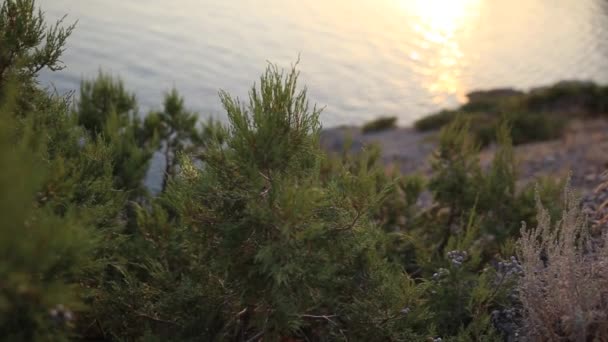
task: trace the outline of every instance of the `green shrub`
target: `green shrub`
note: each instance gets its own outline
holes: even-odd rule
[[[443,341],[496,341],[513,338],[521,322],[519,307],[523,302],[525,318],[537,328],[527,330],[534,337],[547,333],[581,337],[581,327],[602,337],[591,320],[604,317],[594,312],[601,284],[584,267],[581,272],[593,290],[580,295],[585,320],[572,321],[572,300],[544,309],[540,320],[533,300],[554,300],[554,288],[574,289],[551,280],[570,276],[580,268],[541,267],[541,274],[521,273],[514,240],[521,221],[534,222],[535,196],[551,204],[550,217],[562,209],[554,200],[560,183],[546,179],[534,190],[530,185],[517,192],[513,143],[554,136],[561,126],[561,115],[529,114],[521,97],[497,100],[495,94],[476,94],[464,115],[446,111],[426,122],[432,127],[442,127],[429,179],[388,169],[383,163],[380,149],[371,145],[358,154],[325,155],[319,146],[320,111],[308,104],[306,91],[298,88],[295,68],[286,73],[271,65],[244,103],[221,91],[221,99],[229,120],[228,125],[210,121],[198,128],[195,114],[187,110],[176,90],[166,94],[163,109],[140,120],[134,96],[116,79],[101,73],[97,79],[82,82],[82,95],[76,104],[38,89],[29,66],[12,63],[0,75],[0,213],[3,217],[0,234],[0,336],[17,340],[280,340],[357,340],[424,341],[441,337]],[[519,250],[524,270],[545,256],[569,266],[586,264],[585,254],[555,248],[547,237],[548,213],[541,210],[537,222],[541,229],[520,240]],[[146,197],[141,182],[152,152],[162,146],[168,163],[162,192],[155,198]],[[13,35],[5,31],[16,13],[29,14],[19,20],[36,20],[31,1],[6,1],[0,14],[0,38]],[[548,235],[561,243],[579,234],[573,202],[568,202],[562,229]],[[479,146],[496,140],[499,146],[489,169],[479,165]],[[20,52],[24,61],[41,61],[30,47]],[[430,193],[433,203],[419,206],[420,195]],[[61,52],[63,39],[52,35],[57,52]],[[371,126],[395,126],[392,117]],[[556,322],[565,328],[555,333]],[[524,295],[517,296],[517,282]],[[596,86],[597,95],[606,90]]]
[[[514,100],[521,98],[524,93],[520,91],[508,88],[502,89],[501,88],[484,91],[475,91],[467,94],[468,102],[461,106],[461,111],[472,112],[499,113],[507,106],[512,104]]]
[[[145,122],[147,129],[152,130],[157,134],[164,144],[165,170],[161,189],[164,190],[170,177],[175,174],[178,163],[178,153],[193,153],[197,149],[197,145],[201,143],[201,136],[197,128],[198,118],[196,114],[185,110],[184,100],[179,94],[176,89],[173,89],[165,95],[163,111],[149,113]]]
[[[0,94],[11,78],[17,78],[19,82],[10,86],[31,88],[35,86],[35,79],[39,72],[46,68],[53,71],[60,70],[65,66],[59,61],[67,39],[73,30],[75,26],[62,27],[63,19],[50,26],[45,22],[42,10],[37,12],[34,0],[5,0],[0,7],[0,65]]]
[[[517,113],[510,116],[512,124],[512,137],[514,144],[520,144],[537,141],[543,141],[557,139],[561,136],[566,123],[566,119],[558,115],[546,115],[531,113]]]
[[[3,47],[0,57],[0,157],[2,166],[0,210],[4,215],[0,237],[3,254],[0,270],[2,281],[0,288],[0,335],[7,339],[22,340],[59,340],[80,335],[92,322],[89,310],[102,290],[104,273],[119,257],[117,247],[123,227],[123,215],[126,204],[125,192],[115,188],[113,180],[114,146],[98,136],[89,135],[86,129],[79,126],[67,99],[41,90],[37,85],[36,76],[44,67],[53,70],[61,69],[60,59],[64,43],[72,28],[62,29],[59,22],[49,28],[43,20],[42,12],[37,12],[33,1],[4,1],[0,10],[0,43]]]
[[[478,161],[478,146],[469,132],[470,117],[459,117],[441,132],[438,149],[432,162],[434,173],[428,183],[428,188],[434,196],[435,206],[415,216],[392,241],[391,251],[410,273],[416,275],[421,282],[430,286],[424,298],[433,317],[427,334],[457,341],[484,340],[500,340],[513,337],[520,324],[520,317],[517,313],[518,302],[515,289],[519,280],[518,265],[513,242],[521,222],[534,219],[533,192],[529,186],[522,191],[516,191],[517,172],[510,135],[511,123],[505,120],[500,124],[495,138],[499,143],[497,153],[488,170],[483,171]],[[555,198],[559,184],[547,181],[540,184],[539,193],[546,199]]]
[[[306,338],[315,340],[348,339],[363,340],[378,339],[410,340],[418,336],[413,330],[425,314],[419,302],[422,290],[395,264],[387,261],[384,249],[386,236],[372,221],[371,213],[381,202],[388,184],[376,183],[380,176],[373,163],[364,162],[356,166],[334,164],[331,172],[322,177],[320,166],[324,159],[319,144],[319,111],[309,107],[305,91],[297,91],[297,73],[293,70],[286,75],[270,66],[261,79],[258,88],[252,88],[247,106],[223,92],[222,100],[230,121],[229,129],[209,127],[210,137],[202,154],[203,167],[195,167],[190,158],[183,157],[177,176],[169,182],[166,192],[152,208],[138,210],[138,231],[129,248],[136,254],[125,274],[110,291],[101,314],[103,330],[116,337],[140,338],[145,333],[163,339],[252,339]],[[415,309],[407,314],[401,312],[407,305]]]
[[[20,128],[9,105],[5,102],[0,107],[0,164],[3,170],[0,174],[0,212],[3,218],[0,228],[0,277],[2,281],[0,287],[0,335],[9,340],[56,340],[68,337],[75,323],[76,313],[84,308],[83,303],[79,295],[77,279],[90,265],[98,236],[80,217],[81,211],[72,205],[56,210],[57,200],[49,197],[54,195],[42,190],[52,184],[52,170],[44,160],[45,146],[37,143],[34,149],[30,144],[31,134],[41,133],[39,129],[34,133],[30,124],[21,128],[27,133],[19,135]],[[57,184],[67,187],[70,181]]]
[[[308,106],[305,91],[296,91],[297,73],[293,70],[285,76],[272,66],[260,80],[259,89],[251,89],[249,105],[245,106],[224,92],[221,98],[230,119],[230,134],[225,145],[215,144],[204,153],[205,168],[200,171],[184,166],[194,174],[183,179],[176,189],[188,189],[187,194],[178,195],[185,201],[177,207],[190,209],[181,213],[189,222],[202,222],[193,226],[207,230],[210,253],[216,256],[212,263],[225,278],[224,286],[238,294],[225,313],[230,318],[243,310],[244,321],[230,322],[222,334],[253,336],[262,334],[269,339],[291,336],[312,338],[349,336],[354,339],[385,338],[405,339],[412,334],[407,324],[411,317],[401,316],[398,311],[415,302],[417,289],[402,271],[384,260],[381,250],[383,235],[370,221],[369,212],[381,200],[374,181],[364,166],[354,175],[344,169],[324,183],[319,180],[319,165],[322,157],[319,145],[319,111]],[[203,199],[192,203],[191,198]]]
[[[517,145],[531,142],[555,139],[560,137],[566,124],[572,119],[578,117],[591,117],[605,114],[608,109],[608,86],[600,86],[590,82],[561,82],[551,86],[534,90],[528,93],[510,92],[502,96],[492,96],[492,91],[482,92],[470,98],[469,102],[454,110],[443,110],[439,112],[417,120],[414,124],[415,129],[421,131],[438,130],[453,121],[459,113],[470,117],[472,130],[481,145],[485,146],[495,141],[496,130],[505,115],[512,124],[512,135],[513,143]]]
[[[605,110],[605,99],[602,93],[603,87],[591,82],[567,81],[563,81],[551,86],[537,89],[529,93],[525,98],[524,102],[527,109],[531,111],[546,112],[572,111],[579,112],[585,115],[590,114],[597,114]]]
[[[331,154],[322,159],[321,174],[323,182],[330,182],[334,177],[345,169],[349,172],[356,175],[364,171],[374,178],[376,185],[376,191],[384,193],[382,203],[372,214],[375,222],[386,232],[403,231],[412,222],[417,213],[415,206],[419,196],[426,186],[425,178],[416,174],[404,176],[396,168],[388,170],[381,157],[382,152],[379,146],[375,145],[366,146],[359,154],[350,154],[350,146],[346,143],[340,155]]]
[[[432,164],[433,172],[433,177],[430,181],[429,188],[437,202],[450,208],[450,215],[448,226],[454,220],[467,213],[473,206],[480,190],[478,180],[482,177],[477,154],[479,147],[469,133],[470,121],[461,117],[443,129],[440,135],[438,148],[435,152]]]
[[[363,133],[368,133],[382,131],[396,128],[397,118],[395,117],[381,117],[369,122],[368,122],[363,125],[361,129]]]
[[[425,131],[436,130],[441,128],[446,125],[454,119],[457,115],[457,111],[447,110],[443,110],[437,113],[429,115],[415,121],[414,126],[416,130],[421,131]]]
[[[507,119],[511,124],[511,138],[514,145],[524,144],[532,142],[545,141],[560,138],[567,121],[563,116],[557,115],[548,115],[533,113],[516,112],[497,117],[490,117],[482,115],[471,115],[471,131],[481,145],[486,146],[495,141],[496,133],[501,121]]]
[[[89,80],[82,80],[80,88],[80,95],[74,107],[75,115],[79,124],[87,130],[90,139],[96,139],[99,135],[111,147],[113,152],[114,180],[116,188],[127,190],[131,199],[137,199],[146,193],[143,183],[143,179],[147,171],[152,154],[158,145],[154,135],[154,127],[141,121],[137,113],[137,104],[134,95],[125,89],[122,81],[100,71],[96,78]]]
[[[484,113],[472,113],[460,114],[469,118],[470,122],[470,131],[475,136],[476,140],[482,146],[486,146],[496,141],[496,131],[503,117],[506,117],[511,123],[512,129],[511,133],[513,142],[516,145],[532,142],[556,139],[560,137],[568,120],[562,115],[555,114],[553,115],[538,113],[520,112],[515,111],[500,115],[498,114],[489,115]],[[438,129],[444,126],[453,120],[457,116],[455,112],[449,111],[444,111],[439,114],[429,116],[419,120],[414,124],[417,130],[424,131]]]

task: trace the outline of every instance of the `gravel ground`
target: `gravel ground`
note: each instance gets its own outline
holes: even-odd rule
[[[436,147],[435,138],[438,132],[418,132],[411,128],[399,128],[378,132],[362,134],[358,127],[341,127],[324,130],[321,135],[321,142],[323,147],[330,152],[342,152],[344,142],[348,138],[352,138],[352,143],[351,152],[355,153],[361,150],[365,146],[373,144],[381,145],[384,162],[388,165],[397,165],[403,173],[422,172],[430,172],[429,158]]]
[[[608,120],[586,120],[573,122],[565,131],[561,139],[543,142],[519,145],[514,148],[522,185],[531,182],[541,176],[567,177],[572,171],[572,186],[585,194],[590,194],[600,181],[601,175],[608,167]],[[357,127],[341,127],[323,131],[321,138],[322,144],[326,150],[334,152],[341,152],[345,140],[349,135],[353,141],[352,152],[360,151],[364,146],[375,143],[382,147],[384,161],[387,165],[393,165],[400,168],[405,173],[419,172],[430,176],[430,157],[436,146],[437,132],[430,132],[420,133],[411,128],[400,128],[374,133],[362,134]],[[489,147],[481,151],[480,158],[482,165],[488,165],[492,160],[496,147]]]

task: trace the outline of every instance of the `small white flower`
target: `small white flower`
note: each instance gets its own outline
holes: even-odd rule
[[[58,304],[53,308],[49,310],[49,314],[51,318],[55,323],[60,324],[64,324],[73,320],[75,318],[74,317],[73,313],[62,304]]]

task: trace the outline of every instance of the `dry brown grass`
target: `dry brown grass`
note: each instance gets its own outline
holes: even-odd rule
[[[594,193],[597,194],[608,190],[608,171],[605,171],[602,176],[604,180],[599,186],[595,188]],[[608,225],[608,213],[595,218],[597,220],[593,223],[598,227],[604,227]],[[608,199],[600,204],[598,208],[598,212],[604,212],[606,207],[608,207]]]
[[[524,271],[520,284],[520,296],[524,310],[524,331],[530,341],[608,341],[608,242],[608,235],[604,234],[598,241],[590,237],[586,223],[579,207],[579,200],[567,186],[565,193],[565,209],[560,220],[553,225],[549,214],[537,197],[537,228],[529,229],[524,225],[518,244],[519,257]]]

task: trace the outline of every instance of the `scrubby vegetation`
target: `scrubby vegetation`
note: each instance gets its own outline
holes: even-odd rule
[[[364,124],[361,129],[363,133],[367,133],[387,130],[396,128],[397,118],[395,117],[381,117]]]
[[[468,102],[455,110],[444,110],[418,120],[414,125],[417,130],[424,131],[439,129],[455,119],[458,115],[464,115],[471,119],[472,132],[480,144],[486,145],[494,141],[494,132],[505,116],[512,122],[512,137],[514,144],[553,139],[560,136],[565,125],[571,120],[578,118],[582,119],[608,115],[608,86],[601,86],[590,82],[564,81],[551,86],[534,89],[527,93],[508,89],[501,89],[490,91],[473,92],[468,95]]]
[[[524,328],[528,336],[533,340],[554,340],[585,341],[604,340],[608,334],[608,305],[607,298],[608,284],[605,276],[608,263],[608,236],[606,231],[595,237],[591,235],[580,209],[577,197],[567,187],[565,195],[564,210],[560,220],[553,227],[550,215],[538,198],[537,202],[538,214],[537,218],[538,226],[533,229],[522,229],[522,237],[518,240],[519,253],[522,264],[522,279],[519,286],[520,296],[523,306]]]
[[[282,341],[498,341],[518,335],[535,337],[561,333],[559,324],[576,324],[567,333],[589,332],[606,339],[605,326],[592,324],[603,317],[594,311],[601,294],[586,293],[574,298],[586,301],[578,312],[555,308],[551,316],[539,316],[533,300],[538,292],[552,301],[577,289],[582,280],[592,288],[603,286],[593,257],[584,279],[571,279],[577,275],[552,263],[580,267],[581,250],[570,251],[572,237],[579,229],[540,230],[544,243],[536,244],[537,231],[525,232],[517,245],[521,221],[547,228],[550,215],[559,213],[560,182],[544,181],[536,191],[531,186],[517,192],[511,133],[516,123],[504,119],[493,132],[500,147],[488,171],[478,161],[478,143],[470,132],[471,119],[460,117],[443,127],[431,178],[387,172],[373,147],[358,155],[328,155],[319,147],[320,111],[308,103],[305,89],[299,88],[296,68],[284,71],[270,65],[244,102],[222,91],[220,98],[229,120],[227,124],[213,122],[199,123],[175,89],[166,94],[162,111],[140,115],[134,95],[118,79],[104,73],[83,82],[76,101],[39,88],[35,73],[45,67],[55,70],[69,31],[54,25],[49,32],[31,0],[7,0],[0,11],[0,42],[3,70],[0,76],[0,215],[0,336],[9,340]],[[162,192],[152,197],[142,183],[154,150],[167,157]],[[419,206],[418,200],[423,191],[431,192],[434,206]],[[580,227],[568,213],[562,227]],[[535,198],[549,205],[536,216]],[[553,277],[566,277],[576,282],[564,287]],[[578,326],[578,316],[565,316],[581,312],[589,324]],[[564,208],[571,214],[573,206],[570,200]],[[548,265],[537,263],[545,254]]]

